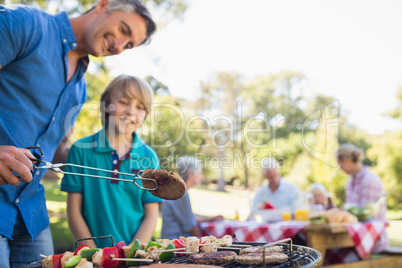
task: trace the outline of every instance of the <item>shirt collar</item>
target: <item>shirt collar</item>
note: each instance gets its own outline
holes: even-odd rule
[[[357,173],[353,176],[352,175],[353,179],[359,179],[363,178],[364,175],[367,170],[368,167],[367,166],[363,166],[363,168]]]
[[[105,128],[102,128],[99,132],[94,135],[94,147],[96,152],[111,152],[115,151],[111,146],[106,135]],[[134,132],[135,133],[132,133],[134,139],[130,153],[130,157],[135,159],[140,158],[141,155],[143,155],[142,151],[145,151],[145,144],[139,136]]]
[[[64,47],[65,46],[66,46],[68,51],[77,48],[77,41],[71,25],[71,23],[66,13],[62,12],[55,15],[55,20],[58,24],[59,28],[60,39]],[[88,66],[89,61],[89,57],[87,56],[81,59],[84,65]]]

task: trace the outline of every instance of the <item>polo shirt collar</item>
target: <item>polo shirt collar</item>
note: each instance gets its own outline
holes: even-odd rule
[[[99,132],[94,135],[94,147],[96,152],[102,152],[109,153],[115,151],[111,146],[106,135],[105,128],[102,128]],[[130,153],[130,157],[136,159],[134,158],[139,158],[139,155],[143,155],[139,150],[145,151],[145,145],[141,138],[139,138],[136,132],[132,133],[134,139]]]

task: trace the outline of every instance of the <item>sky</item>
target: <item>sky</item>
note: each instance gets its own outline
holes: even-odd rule
[[[200,81],[206,80],[215,71],[236,71],[251,79],[260,74],[277,73],[284,70],[300,72],[306,76],[304,95],[309,98],[319,94],[331,96],[338,100],[342,109],[348,112],[348,122],[372,134],[380,134],[387,130],[402,130],[402,123],[381,115],[397,107],[397,90],[402,84],[402,1],[396,0],[275,0],[190,0],[190,6],[182,19],[172,21],[155,34],[150,45],[137,48],[106,60],[112,71],[112,76],[124,73],[144,77],[150,74],[167,85],[174,96],[195,99],[198,95]]]

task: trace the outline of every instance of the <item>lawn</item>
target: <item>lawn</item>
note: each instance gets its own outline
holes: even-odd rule
[[[200,216],[210,216],[221,215],[228,219],[234,219],[237,215],[242,221],[247,218],[249,211],[249,205],[253,197],[253,193],[234,187],[227,187],[227,192],[222,192],[218,191],[213,188],[204,186],[200,186],[189,190],[193,211]],[[50,225],[52,232],[55,250],[56,254],[68,250],[72,250],[74,244],[74,240],[69,230],[66,215],[66,193],[60,191],[60,187],[59,182],[43,180],[50,218]],[[387,229],[391,242],[391,246],[398,247],[402,247],[402,211],[389,211],[387,216],[390,221],[390,225]],[[162,221],[159,217],[157,228],[153,238],[159,238]]]

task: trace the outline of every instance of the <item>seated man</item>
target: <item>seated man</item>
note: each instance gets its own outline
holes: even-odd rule
[[[280,167],[278,162],[272,158],[265,158],[261,165],[263,175],[268,181],[268,183],[263,184],[257,191],[252,205],[251,212],[252,215],[257,212],[261,205],[268,201],[271,204],[277,209],[282,209],[287,207],[291,208],[292,213],[294,214],[295,206],[300,202],[301,198],[301,194],[299,189],[297,185],[291,182],[289,182],[281,178],[279,171]]]
[[[202,163],[195,158],[196,157],[184,156],[178,159],[177,168],[178,173],[182,177],[186,184],[187,190],[184,196],[177,200],[165,200],[162,206],[162,217],[163,221],[162,226],[161,238],[166,239],[174,239],[183,236],[185,237],[192,236],[200,237],[200,232],[198,226],[199,222],[206,222],[219,221],[223,220],[223,216],[218,216],[201,220],[197,220],[192,210],[188,191],[191,187],[199,185],[203,177],[202,174]]]

